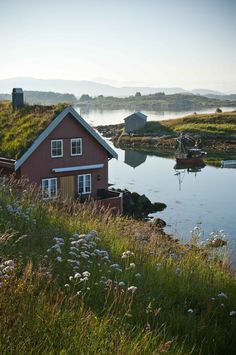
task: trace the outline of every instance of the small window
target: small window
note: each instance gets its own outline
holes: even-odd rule
[[[82,155],[82,138],[73,138],[75,139],[71,139],[71,156],[75,156]]]
[[[81,194],[86,194],[91,193],[91,174],[86,174],[84,175],[78,175],[78,193]]]
[[[57,197],[57,178],[50,178],[48,179],[42,179],[42,195],[43,199],[52,199]]]
[[[54,158],[59,157],[63,157],[63,140],[52,140],[51,143],[51,157]]]

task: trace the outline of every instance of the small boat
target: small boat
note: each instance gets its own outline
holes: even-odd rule
[[[224,168],[236,168],[236,160],[224,160],[226,161],[221,161],[221,167]]]
[[[184,143],[184,138],[182,134],[177,140],[178,144],[175,156],[176,158],[176,163],[180,165],[188,166],[192,167],[193,166],[204,166],[203,158],[207,153],[198,148],[196,143],[194,147],[187,147]]]

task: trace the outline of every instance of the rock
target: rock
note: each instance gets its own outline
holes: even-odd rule
[[[123,192],[123,211],[124,215],[131,216],[137,219],[146,219],[150,213],[159,212],[157,211],[162,211],[167,206],[163,203],[158,202],[154,203],[153,203],[149,200],[147,196],[138,194],[137,192],[131,192],[127,190],[126,189],[122,191],[119,189],[118,190],[114,190],[116,191]]]
[[[155,219],[151,222],[157,227],[160,228],[164,228],[166,226],[166,222],[163,220],[159,218],[153,218]]]

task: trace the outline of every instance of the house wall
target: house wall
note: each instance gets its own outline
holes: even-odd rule
[[[142,128],[146,125],[146,121],[143,119],[136,116],[131,116],[130,118],[126,118],[125,121],[125,131],[129,133],[130,132],[132,132],[138,129]]]
[[[60,176],[75,176],[75,194],[77,191],[77,175],[92,173],[92,191],[91,196],[96,197],[97,189],[108,189],[108,153],[69,113],[54,130],[31,155],[22,165],[20,169],[21,176],[27,177],[31,183],[36,183],[39,187],[41,184],[41,179],[56,177],[58,178],[58,189],[60,189]],[[100,169],[79,171],[62,173],[56,173],[52,172],[52,169],[95,164],[104,164],[104,167]],[[51,158],[51,139],[63,139],[63,157],[55,158]],[[82,138],[82,155],[73,157],[70,154],[70,138]]]

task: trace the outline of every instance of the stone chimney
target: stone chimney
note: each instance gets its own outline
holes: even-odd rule
[[[13,88],[12,95],[12,103],[13,111],[14,111],[19,108],[23,106],[24,104],[23,92],[22,88]]]

